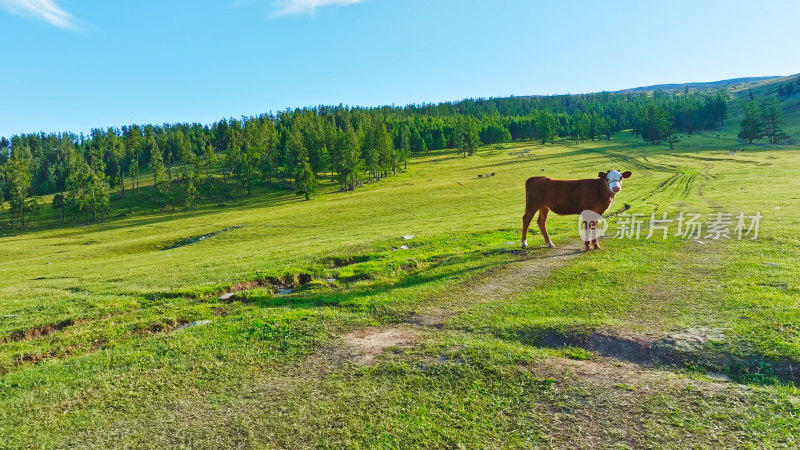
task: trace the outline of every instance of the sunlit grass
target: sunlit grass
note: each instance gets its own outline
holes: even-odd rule
[[[592,361],[592,353],[580,348],[551,349],[537,346],[531,337],[543,332],[571,333],[602,330],[641,335],[660,335],[691,328],[722,330],[724,341],[709,344],[709,352],[764,360],[800,361],[798,200],[800,149],[751,147],[731,156],[732,133],[685,135],[675,151],[649,146],[624,133],[609,141],[550,145],[513,144],[502,150],[486,149],[467,159],[447,150],[413,158],[407,171],[350,193],[340,193],[328,183],[310,203],[285,192],[259,192],[223,207],[165,214],[143,209],[100,225],[52,225],[0,240],[0,434],[3,446],[259,446],[484,446],[573,445],[581,437],[584,416],[598,417],[596,434],[621,445],[764,445],[797,443],[797,392],[766,376],[737,378],[750,392],[708,395],[665,384],[642,390],[633,381],[604,385],[582,380],[562,382],[536,372],[539,363],[553,357]],[[539,258],[539,250],[518,255],[525,178],[536,175],[581,179],[609,169],[633,170],[613,208],[629,205],[628,213],[729,212],[763,215],[759,240],[666,239],[603,240],[605,251],[576,256],[531,289],[488,304],[465,298],[465,312],[449,319],[444,331],[422,330],[417,348],[384,354],[373,368],[346,363],[320,371],[307,361],[353,327],[395,325],[455,294],[454,287],[509,264]],[[577,218],[551,215],[547,225],[557,246],[577,246]],[[238,225],[242,226],[185,247],[163,250],[175,242]],[[229,304],[216,297],[240,283],[260,281]],[[287,295],[275,295],[279,283],[296,289]],[[529,244],[543,244],[535,226]],[[181,328],[199,320],[211,320],[209,325]],[[626,426],[625,415],[643,426]],[[630,404],[609,401],[621,394]]]

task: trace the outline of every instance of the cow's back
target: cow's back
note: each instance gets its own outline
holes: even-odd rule
[[[570,180],[553,179],[541,176],[526,179],[526,209],[536,210],[545,207],[558,214],[579,214],[585,209],[596,209],[598,201],[604,203],[599,197],[597,191],[597,181],[592,179]]]

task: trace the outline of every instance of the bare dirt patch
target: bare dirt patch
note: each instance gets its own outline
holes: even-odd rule
[[[527,369],[541,377],[552,378],[557,384],[576,380],[593,385],[630,391],[651,391],[656,392],[662,389],[664,385],[681,388],[689,386],[708,392],[716,392],[728,389],[743,389],[738,384],[715,380],[705,381],[697,380],[668,371],[655,368],[648,368],[632,363],[612,359],[602,358],[591,360],[576,360],[565,358],[548,358],[547,360],[531,363]]]
[[[21,355],[16,358],[17,364],[29,363],[36,364],[49,359],[58,358],[63,358],[69,356],[81,347],[77,345],[72,345],[60,350],[52,350],[48,352],[38,353],[32,353]]]
[[[68,319],[57,323],[41,326],[28,329],[15,331],[9,334],[4,340],[6,342],[15,342],[34,339],[49,335],[55,332],[60,331],[68,327],[76,324],[77,322],[71,319]]]
[[[342,336],[342,342],[343,346],[340,350],[340,353],[357,362],[364,365],[373,364],[378,356],[388,348],[394,347],[407,349],[412,347],[416,344],[418,336],[416,332],[412,329],[403,327],[385,327],[383,328],[373,327],[357,329]]]
[[[666,345],[670,345],[680,351],[695,351],[701,349],[710,343],[715,342],[722,342],[726,339],[724,331],[719,329],[704,327],[692,327],[673,332],[664,337],[661,342]]]

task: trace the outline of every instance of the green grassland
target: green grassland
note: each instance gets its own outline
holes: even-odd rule
[[[406,172],[345,194],[323,182],[318,197],[306,203],[288,192],[260,192],[223,207],[165,213],[141,210],[91,226],[50,224],[0,241],[0,448],[107,447],[470,447],[642,447],[795,446],[800,445],[800,394],[794,384],[800,375],[800,241],[796,234],[800,220],[800,147],[740,144],[732,130],[683,135],[675,150],[647,145],[624,131],[609,141],[537,145],[525,143],[482,149],[469,159],[447,150],[413,157]],[[628,214],[726,213],[762,214],[758,240],[666,238],[642,239],[604,239],[604,251],[580,253],[576,217],[549,216],[549,231],[559,249],[544,249],[534,224],[527,251],[518,250],[526,177],[537,175],[584,179],[608,168],[633,171],[611,209],[629,207]],[[383,334],[403,336],[367,358],[354,345],[353,335],[380,338]],[[229,228],[218,235],[173,249],[165,249],[180,241]],[[236,293],[228,302],[217,298],[224,292]]]

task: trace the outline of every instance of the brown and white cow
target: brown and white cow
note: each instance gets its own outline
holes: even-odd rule
[[[600,215],[608,208],[614,197],[622,190],[622,179],[631,177],[630,170],[623,173],[616,170],[611,170],[607,172],[600,172],[597,178],[576,180],[561,180],[538,176],[526,179],[526,209],[523,217],[522,240],[522,247],[527,249],[527,233],[529,225],[538,210],[539,214],[537,222],[547,247],[555,248],[547,232],[546,225],[547,216],[550,210],[560,215],[580,214],[584,211],[592,211]],[[600,249],[596,238],[585,242],[586,250]]]

